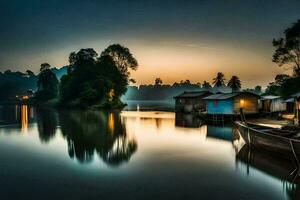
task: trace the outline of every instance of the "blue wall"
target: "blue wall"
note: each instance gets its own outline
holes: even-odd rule
[[[233,99],[230,99],[226,100],[208,100],[206,101],[207,109],[207,113],[210,114],[233,114]],[[215,105],[214,101],[218,102]]]
[[[219,126],[207,125],[207,136],[210,137],[216,138],[224,140],[231,141],[233,140],[233,136],[232,134],[233,130],[232,126],[227,126],[229,125],[223,126]]]

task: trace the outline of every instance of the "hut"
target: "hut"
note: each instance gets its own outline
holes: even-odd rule
[[[212,94],[211,92],[207,91],[193,91],[189,92],[183,92],[183,93],[179,95],[174,97],[175,99],[175,111],[177,112],[181,112],[190,113],[196,111],[204,111],[206,107],[205,102],[203,99],[203,98],[208,96]]]
[[[286,111],[286,107],[287,103],[279,96],[269,95],[265,96],[262,96],[260,100],[260,108],[262,112],[267,113],[279,112]]]
[[[296,93],[290,96],[293,98],[294,98],[294,124],[296,125],[300,125],[300,92]]]
[[[292,97],[293,98],[289,98],[284,101],[286,104],[286,109],[287,113],[289,113],[293,114],[295,109],[295,107],[294,98]]]
[[[245,114],[254,114],[258,113],[258,102],[259,96],[255,94],[247,92],[233,92],[235,93],[225,94],[216,94],[205,97],[207,114],[212,115],[232,115],[239,114],[240,108],[243,108]]]

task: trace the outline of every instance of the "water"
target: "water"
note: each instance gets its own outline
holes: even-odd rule
[[[231,125],[218,126],[204,125],[192,116],[175,116],[173,112],[147,111],[128,111],[108,113],[96,111],[57,111],[49,109],[36,109],[28,106],[0,107],[0,199],[157,199],[297,199],[299,192],[296,180],[294,185],[290,173],[294,168],[293,164],[263,153],[247,149],[239,135]]]

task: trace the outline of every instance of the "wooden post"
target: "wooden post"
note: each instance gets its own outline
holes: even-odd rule
[[[294,125],[300,126],[299,125],[299,121],[300,117],[299,112],[299,105],[298,98],[296,97],[294,97]]]
[[[244,123],[246,123],[246,120],[243,110],[242,106],[240,109],[240,113],[241,121]]]

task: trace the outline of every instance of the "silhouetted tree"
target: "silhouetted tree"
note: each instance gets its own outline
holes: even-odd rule
[[[261,94],[262,92],[262,87],[258,85],[259,86],[255,86],[254,90],[256,94]]]
[[[35,76],[34,72],[33,72],[30,70],[26,70],[26,74],[31,77],[31,76]]]
[[[203,88],[207,90],[211,89],[212,88],[209,82],[205,81],[204,81],[202,85]]]
[[[213,77],[213,82],[214,86],[221,87],[219,86],[224,86],[225,84],[225,77],[223,73],[222,72],[218,72],[216,77],[214,79]]]
[[[241,88],[241,83],[240,79],[236,76],[232,76],[227,85],[229,87],[233,90],[231,91],[239,91]]]
[[[288,78],[289,80],[290,76],[286,74],[278,74],[277,76],[276,74],[275,80],[275,84],[279,86],[282,86],[287,80]]]
[[[279,66],[288,65],[292,67],[294,71],[295,75],[299,76],[300,74],[300,20],[298,20],[298,21],[284,31],[284,37],[282,37],[278,39],[273,39],[273,46],[275,47],[275,51],[273,55],[273,62],[277,63]]]
[[[162,83],[163,83],[161,78],[156,78],[155,81],[155,85],[162,85]]]
[[[68,74],[63,76],[61,79],[60,91],[61,95],[61,101],[70,105],[88,106],[93,105],[106,106],[117,105],[121,105],[120,98],[126,92],[130,79],[129,69],[137,69],[137,63],[128,49],[120,45],[112,45],[102,52],[100,57],[96,57],[98,56],[97,52],[90,48],[88,49],[82,49],[76,53],[77,52],[72,52],[69,57],[69,61]]]
[[[128,70],[137,70],[138,66],[138,62],[137,61],[133,56],[129,50],[129,49],[119,44],[113,44],[108,47],[101,53],[101,57],[107,55],[111,56],[120,72],[124,76],[130,81],[129,76],[130,78],[130,71]]]
[[[45,70],[50,69],[51,65],[50,67],[50,64],[46,63],[42,63],[40,67],[40,72],[41,72]]]
[[[50,69],[50,65],[48,63],[45,63],[41,64],[40,72],[38,76],[37,87],[38,85],[38,90],[35,97],[36,100],[41,101],[52,99],[57,97],[58,93],[58,80],[56,76]]]

